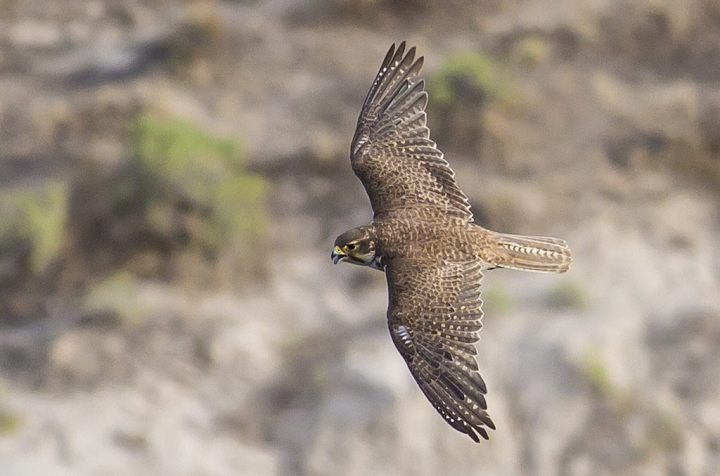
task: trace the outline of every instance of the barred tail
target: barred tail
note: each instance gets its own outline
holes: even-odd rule
[[[529,236],[495,233],[494,237],[500,251],[494,264],[500,267],[519,270],[554,273],[562,273],[568,271],[572,258],[570,249],[564,240],[550,237]]]

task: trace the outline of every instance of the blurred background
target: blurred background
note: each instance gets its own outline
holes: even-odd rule
[[[450,0],[443,2],[371,0],[172,1],[168,0],[0,0],[0,474],[5,475],[715,475],[720,473],[720,4],[717,0]],[[335,235],[372,218],[367,197],[349,167],[348,150],[360,105],[390,43],[406,39],[425,56],[432,135],[451,163],[481,225],[500,231],[558,236],[568,239],[576,256],[572,271],[560,277],[495,270],[483,281],[486,316],[477,360],[489,389],[487,401],[498,430],[478,446],[446,425],[421,395],[387,335],[385,276],[370,269],[332,265],[329,256]]]

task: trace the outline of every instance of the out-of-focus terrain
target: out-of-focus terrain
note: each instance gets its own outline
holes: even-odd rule
[[[720,473],[720,6],[716,0],[494,0],[437,2],[369,0],[170,1],[152,0],[39,1],[1,0],[0,7],[0,469],[1,475],[389,475],[393,474],[542,475],[715,475]],[[576,253],[572,272],[558,277],[493,270],[484,281],[486,319],[477,360],[489,388],[488,405],[499,430],[479,446],[446,425],[420,394],[386,333],[384,276],[376,271],[331,263],[329,255],[334,236],[371,218],[367,197],[349,168],[348,151],[359,106],[388,46],[405,38],[426,57],[431,132],[455,169],[480,224],[500,231],[565,237]]]

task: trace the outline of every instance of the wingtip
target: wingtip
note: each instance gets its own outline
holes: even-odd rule
[[[485,441],[489,440],[489,436],[486,430],[482,427],[468,427],[466,434],[476,443],[480,443],[481,441],[479,437],[482,437]]]
[[[496,430],[496,427],[494,423],[490,417],[488,416],[487,418],[483,419],[483,423],[489,428],[493,430]]]
[[[476,433],[472,428],[468,428],[467,432],[466,434],[476,443],[480,443],[480,440]]]
[[[393,57],[394,61],[399,61],[403,56],[405,52],[405,49],[406,45],[405,41],[402,41],[397,48]]]
[[[387,52],[382,64],[383,67],[386,67],[394,56],[396,50],[396,46],[393,42]]]

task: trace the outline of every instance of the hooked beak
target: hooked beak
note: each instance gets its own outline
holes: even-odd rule
[[[342,249],[337,246],[335,246],[335,247],[331,254],[331,258],[334,264],[336,264],[344,258],[346,257],[346,255],[343,251]]]

